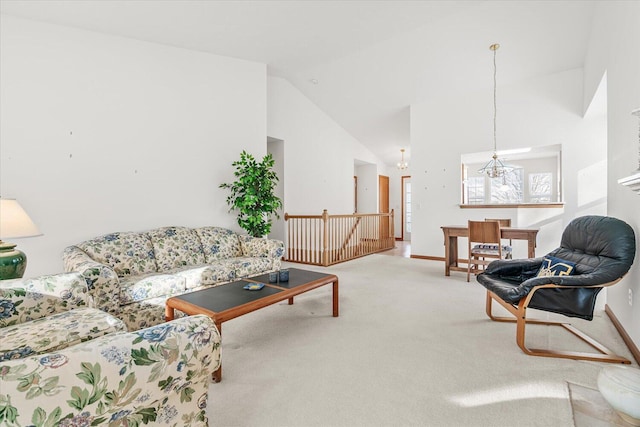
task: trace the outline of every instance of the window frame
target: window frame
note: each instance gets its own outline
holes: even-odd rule
[[[484,208],[517,207],[564,207],[562,187],[562,153],[561,144],[503,151],[497,153],[506,163],[520,170],[521,177],[519,183],[514,188],[520,187],[521,198],[512,197],[504,202],[496,202],[492,195],[496,186],[492,181],[496,180],[480,174],[476,171],[485,164],[485,160],[491,157],[492,152],[470,153],[461,155],[461,181],[460,208],[467,208],[480,207]],[[542,201],[533,201],[546,195],[531,195],[531,176],[537,174],[551,174],[550,194],[548,200]],[[472,203],[469,194],[469,188],[467,184],[471,180],[477,181],[482,176],[484,180],[484,202],[479,203],[477,196]],[[475,184],[473,188],[478,188]]]

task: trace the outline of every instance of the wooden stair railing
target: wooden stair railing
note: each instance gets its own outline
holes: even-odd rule
[[[321,215],[293,215],[285,214],[285,220],[287,224],[287,261],[326,266],[346,261],[385,250],[392,249],[395,245],[394,231],[393,210],[389,213],[369,214],[329,215],[326,209]]]
[[[338,252],[334,258],[334,262],[346,256],[349,244],[357,233],[356,233],[358,225],[360,224],[362,218],[358,217],[352,227],[349,233]],[[359,242],[356,242],[356,255],[359,251],[358,250]]]

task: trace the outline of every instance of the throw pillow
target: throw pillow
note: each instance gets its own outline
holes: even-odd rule
[[[574,270],[575,266],[573,262],[550,256],[545,256],[536,277],[562,276],[571,275]]]

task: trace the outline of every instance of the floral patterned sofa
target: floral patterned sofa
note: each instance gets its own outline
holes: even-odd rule
[[[93,425],[134,426],[159,424],[173,426],[206,426],[207,389],[213,372],[220,365],[220,334],[211,320],[205,316],[186,317],[131,333],[126,332],[124,323],[110,314],[92,307],[94,302],[85,278],[78,272],[27,279],[0,281],[0,426],[88,426]]]
[[[186,228],[174,226],[159,228],[143,232],[117,232],[98,237],[66,248],[63,255],[65,271],[81,273],[89,284],[89,291],[95,299],[97,307],[123,320],[131,331],[158,324],[164,322],[164,303],[168,297],[232,281],[238,278],[279,270],[284,252],[284,244],[280,241],[241,235],[227,229],[216,227]]]

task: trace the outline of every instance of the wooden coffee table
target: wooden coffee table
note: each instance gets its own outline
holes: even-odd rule
[[[269,283],[267,274],[247,278],[226,284],[169,298],[166,302],[166,310],[165,315],[167,322],[174,319],[176,309],[189,315],[204,314],[212,319],[222,335],[222,323],[240,316],[285,300],[291,305],[295,296],[328,284],[333,284],[333,317],[339,317],[338,286],[338,279],[336,275],[315,272],[294,268],[289,268],[289,282]],[[242,288],[250,282],[257,283],[264,283],[265,287],[257,291],[250,291]],[[219,382],[222,377],[222,367],[220,366],[212,375],[214,381]]]

